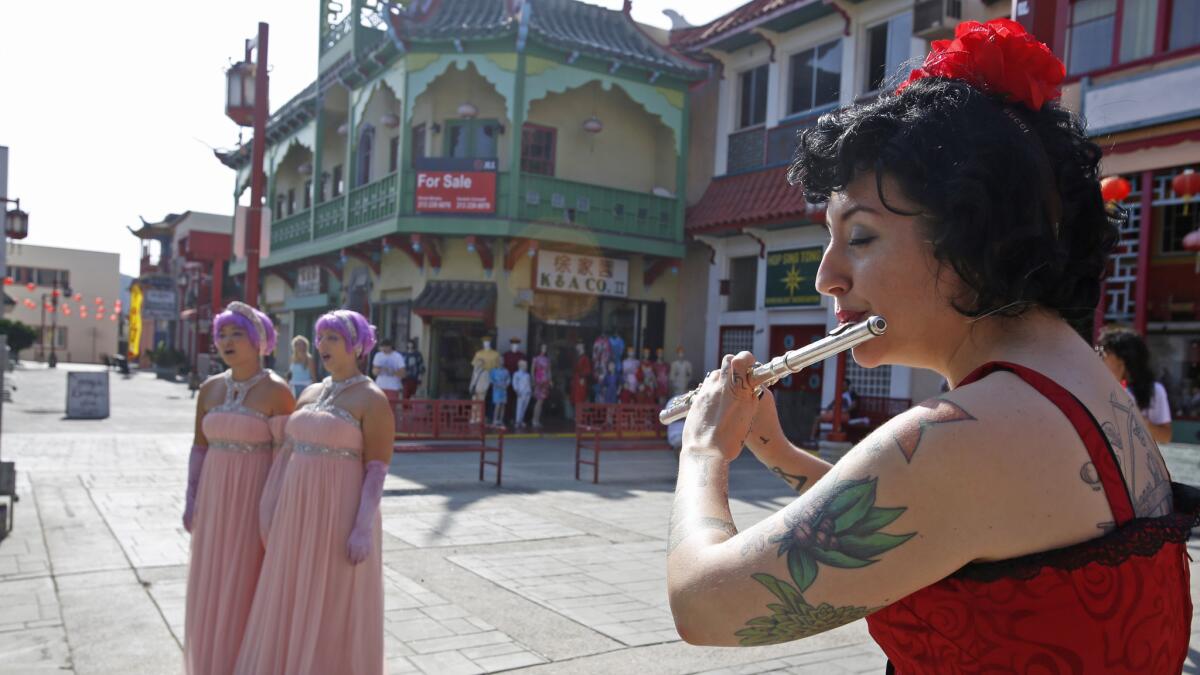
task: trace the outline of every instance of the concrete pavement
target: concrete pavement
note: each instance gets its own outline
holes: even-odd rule
[[[390,673],[475,673],[517,669],[534,673],[603,673],[629,671],[652,673],[881,673],[885,659],[868,637],[863,621],[794,644],[748,649],[693,648],[677,639],[666,603],[663,551],[676,462],[667,453],[634,453],[604,465],[601,485],[573,481],[573,443],[562,440],[511,440],[506,444],[505,485],[501,490],[474,481],[477,465],[469,455],[422,455],[395,459],[383,499],[387,658]],[[157,381],[147,374],[111,378],[112,417],[101,421],[64,420],[65,372],[33,367],[12,373],[18,387],[14,402],[5,406],[0,456],[17,462],[19,494],[15,531],[0,544],[0,674],[49,673],[179,673],[188,540],[179,523],[194,410],[186,386]],[[737,525],[747,527],[788,502],[788,489],[749,458],[735,462],[730,478]],[[1169,450],[1175,479],[1200,484],[1200,447],[1175,445]]]

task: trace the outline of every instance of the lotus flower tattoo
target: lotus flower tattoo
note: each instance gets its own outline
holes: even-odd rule
[[[878,531],[894,521],[907,509],[902,507],[884,508],[875,506],[877,478],[838,482],[828,495],[786,515],[786,530],[769,541],[778,545],[777,554],[786,557],[792,584],[768,574],[756,574],[752,577],[782,602],[769,604],[773,614],[752,619],[736,634],[744,646],[774,644],[812,635],[860,618],[875,610],[864,607],[837,607],[824,603],[814,607],[802,597],[816,579],[820,565],[846,569],[865,567],[877,561],[877,556],[909,540],[915,533],[895,535]]]

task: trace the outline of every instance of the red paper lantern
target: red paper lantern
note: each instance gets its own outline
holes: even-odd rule
[[[1176,176],[1172,181],[1172,188],[1175,193],[1187,199],[1189,199],[1200,192],[1200,174],[1197,174],[1194,169],[1187,169]]]
[[[26,285],[27,290],[31,291],[35,291],[36,285],[32,282],[27,282]]]
[[[13,285],[16,281],[10,276],[6,276],[4,279],[4,285],[9,286]]]
[[[78,293],[74,295],[74,301],[78,303],[83,301],[82,300],[83,296],[79,293]]]
[[[1131,185],[1125,178],[1118,176],[1111,176],[1101,179],[1101,192],[1103,199],[1107,202],[1122,202],[1131,192]]]
[[[1200,228],[1185,235],[1182,241],[1183,247],[1187,250],[1200,253]]]
[[[94,302],[94,304],[99,305],[103,303],[103,299],[99,297],[95,297]]]
[[[117,321],[117,316],[118,315],[114,314],[110,316],[110,321],[114,321],[113,322]]]
[[[62,305],[61,311],[64,316],[70,316],[71,312],[69,306],[64,305],[63,307]]]

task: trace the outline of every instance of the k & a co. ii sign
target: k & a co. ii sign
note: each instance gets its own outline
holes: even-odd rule
[[[622,297],[628,297],[629,263],[625,260],[552,251],[538,252],[535,287],[539,290]]]

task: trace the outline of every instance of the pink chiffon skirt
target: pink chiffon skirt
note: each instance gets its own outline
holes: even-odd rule
[[[202,424],[210,445],[202,469],[193,521],[185,614],[184,649],[185,672],[189,675],[224,675],[231,672],[241,645],[264,554],[258,529],[258,510],[263,488],[272,460],[272,432],[266,421],[243,414],[218,412],[206,416]],[[280,428],[285,418],[278,418]]]
[[[235,672],[244,675],[378,675],[384,672],[381,519],[376,511],[373,552],[359,565],[350,564],[346,544],[358,510],[364,470],[360,456],[351,456],[344,448],[362,449],[358,429],[331,415],[304,410],[293,414],[288,427],[290,449],[267,539],[267,552]],[[341,453],[311,449],[319,439],[324,448],[342,448]]]

